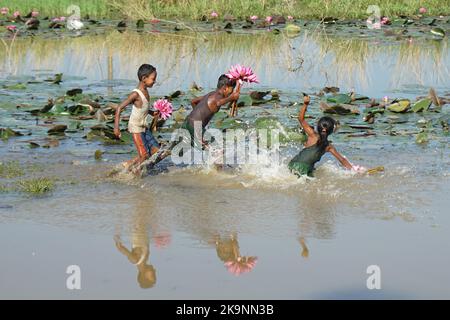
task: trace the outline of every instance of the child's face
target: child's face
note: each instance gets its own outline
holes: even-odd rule
[[[234,89],[233,87],[229,86],[225,86],[224,95],[226,97],[230,96],[232,93]]]
[[[153,86],[156,81],[157,76],[157,72],[156,71],[150,74],[150,75],[143,78],[143,83],[144,81],[145,86],[150,88],[153,87]]]

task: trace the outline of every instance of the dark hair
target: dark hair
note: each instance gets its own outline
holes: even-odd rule
[[[139,81],[142,81],[143,78],[147,76],[148,76],[154,72],[156,72],[156,68],[153,66],[149,64],[142,64],[139,68],[137,73]]]
[[[217,85],[217,89],[219,89],[223,87],[224,86],[234,87],[233,88],[236,86],[236,80],[228,78],[225,74],[223,74],[219,77]]]
[[[321,118],[320,118],[317,124],[317,131],[319,135],[319,139],[318,144],[319,146],[324,147],[328,146],[329,142],[327,138],[328,138],[329,135],[333,133],[336,123],[336,122],[333,118],[326,116]]]

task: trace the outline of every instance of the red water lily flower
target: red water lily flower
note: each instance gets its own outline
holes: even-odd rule
[[[0,13],[3,15],[6,15],[9,11],[10,10],[6,7],[4,7],[0,9]]]

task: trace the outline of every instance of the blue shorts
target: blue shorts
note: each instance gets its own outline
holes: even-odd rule
[[[147,128],[144,132],[140,133],[133,133],[133,140],[136,146],[139,155],[147,157],[152,155],[151,150],[152,147],[159,148],[160,146],[156,139],[154,137],[150,129]]]

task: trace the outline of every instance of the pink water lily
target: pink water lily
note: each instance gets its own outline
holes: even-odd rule
[[[9,11],[10,10],[6,7],[4,7],[0,9],[0,13],[3,15],[6,15]]]
[[[367,170],[368,169],[364,167],[359,165],[352,165],[352,169],[351,170],[358,173],[365,173]]]
[[[213,11],[211,14],[212,19],[213,18],[217,18],[219,16],[217,12]]]
[[[14,25],[8,25],[6,28],[7,30],[11,32],[15,32],[17,31],[17,27]]]
[[[157,248],[164,248],[168,246],[171,242],[171,235],[168,233],[163,233],[155,236],[153,236],[152,240]]]
[[[31,16],[33,17],[37,17],[39,14],[39,12],[37,11],[32,11]]]
[[[258,19],[258,16],[254,15],[250,17],[250,20],[254,22],[255,21]]]
[[[382,25],[386,25],[390,23],[390,19],[387,17],[382,17],[381,22]]]
[[[20,12],[19,11],[15,11],[13,14],[14,18],[16,18],[20,16]]]
[[[421,14],[425,14],[427,11],[427,9],[423,7],[422,6],[419,10],[420,15]]]
[[[248,67],[242,66],[238,64],[236,65],[231,67],[226,76],[231,79],[242,82],[254,83],[258,83],[259,81],[254,73],[250,67]]]
[[[225,266],[229,272],[237,276],[251,271],[253,269],[257,262],[257,257],[238,257],[237,260],[228,261],[224,263]]]
[[[153,105],[153,108],[159,111],[160,115],[160,116],[162,119],[167,120],[171,115],[173,111],[173,109],[172,105],[168,100],[164,99],[160,99],[156,101],[155,101]]]
[[[291,15],[287,16],[288,21],[289,20],[293,20],[294,19],[293,16],[289,16]]]
[[[272,16],[267,16],[265,19],[266,22],[271,23],[273,19]]]
[[[51,20],[53,22],[64,22],[66,19],[67,18],[63,16],[61,17],[56,17]]]

